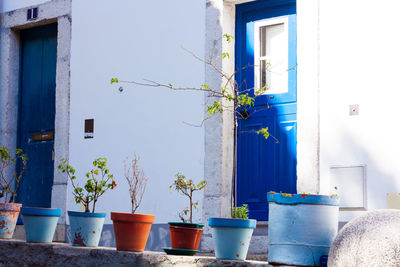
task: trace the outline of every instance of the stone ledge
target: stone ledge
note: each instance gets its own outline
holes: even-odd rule
[[[194,266],[198,267],[205,266],[228,266],[244,266],[265,267],[270,266],[267,262],[257,261],[242,261],[218,260],[213,257],[207,256],[171,256],[161,252],[154,252],[146,251],[142,253],[116,251],[115,248],[98,247],[94,248],[74,247],[69,244],[61,243],[26,243],[24,240],[0,240],[0,267],[19,266],[27,267],[32,266],[139,266],[158,266],[162,267],[167,266]]]

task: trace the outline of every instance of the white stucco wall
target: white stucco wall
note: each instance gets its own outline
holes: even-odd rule
[[[163,88],[146,87],[127,84],[110,85],[110,78],[117,77],[121,80],[133,80],[140,81],[144,78],[182,86],[198,86],[204,83],[204,65],[180,48],[181,44],[203,58],[204,53],[205,4],[203,0],[192,1],[182,0],[164,1],[132,1],[87,0],[72,2],[71,94],[70,141],[70,163],[75,166],[79,175],[83,176],[89,168],[93,158],[103,156],[108,158],[110,168],[118,184],[115,190],[106,192],[95,210],[106,212],[114,211],[129,212],[130,202],[127,185],[124,175],[124,158],[135,153],[141,158],[140,165],[149,177],[147,188],[141,206],[137,213],[156,214],[156,223],[164,223],[178,220],[177,211],[188,205],[185,198],[168,189],[173,182],[174,174],[181,170],[187,177],[199,181],[203,178],[204,152],[204,129],[200,127],[191,127],[182,122],[200,124],[204,109],[204,98],[201,92],[178,92]],[[84,139],[84,120],[94,118],[95,131],[93,139]],[[67,210],[79,210],[78,206],[74,203],[69,185]],[[202,192],[197,195],[196,200],[200,200],[200,210],[195,216],[195,221],[201,221]],[[125,88],[121,94],[118,90],[119,85]],[[108,214],[106,223],[111,223]]]
[[[42,4],[42,3],[50,1],[50,0],[6,0],[1,0],[0,3],[0,11],[3,12],[7,12],[21,8],[22,8],[34,5]]]
[[[123,171],[123,159],[136,153],[141,157],[141,165],[150,178],[139,213],[155,213],[157,224],[176,219],[178,209],[186,205],[185,199],[168,190],[176,171],[183,171],[187,176],[199,181],[204,175],[204,129],[184,125],[183,121],[196,124],[203,118],[204,95],[194,92],[172,92],[166,89],[123,84],[109,85],[112,76],[125,80],[139,80],[146,78],[177,85],[198,85],[204,82],[204,65],[180,49],[181,44],[202,57],[204,53],[205,25],[205,3],[222,6],[223,1],[184,0],[130,1],[87,0],[72,2],[72,31],[70,116],[70,160],[82,177],[88,170],[93,157],[106,156],[109,160],[110,168],[117,178],[118,188],[107,193],[97,206],[97,211],[129,211],[129,197]],[[400,127],[396,124],[398,86],[396,64],[400,58],[399,46],[400,42],[395,33],[398,22],[396,11],[399,4],[397,0],[386,0],[379,4],[359,0],[347,1],[297,0],[298,28],[298,191],[330,194],[331,179],[330,168],[334,166],[366,165],[368,209],[386,208],[386,194],[400,191],[400,166],[397,162],[397,149],[400,145],[397,134]],[[244,1],[225,1],[224,15],[223,30],[217,27],[209,32],[211,46],[215,34],[233,31],[233,4]],[[0,6],[3,12],[47,2],[43,0],[3,0]],[[83,139],[84,119],[95,118],[95,139]],[[349,104],[359,104],[360,116],[349,116]],[[74,210],[80,209],[74,202],[69,187],[67,209]],[[346,221],[358,212],[341,212],[341,221]],[[199,222],[202,214],[199,210],[195,218]],[[121,94],[117,89],[120,85],[125,89]],[[211,155],[210,162],[219,161]],[[201,200],[204,194],[200,193],[197,198]],[[208,194],[214,198],[212,189]],[[214,205],[218,212],[220,206]],[[206,213],[215,211],[210,208]]]
[[[395,11],[400,4],[393,0],[388,0],[377,5],[371,2],[359,1],[347,1],[297,0],[298,62],[298,159],[298,192],[332,194],[330,189],[332,177],[329,169],[333,166],[366,166],[366,197],[368,209],[386,208],[386,193],[398,193],[400,188],[399,166],[396,162],[397,149],[400,145],[397,132],[400,127],[396,124],[397,102],[396,64],[400,56],[397,48],[400,42],[394,33],[398,20]],[[362,211],[341,211],[340,221],[347,221]],[[360,116],[349,116],[349,108],[350,104],[359,104]],[[210,33],[219,32],[210,27]],[[229,30],[229,26],[225,25],[223,31]]]
[[[340,1],[320,1],[320,37],[321,133],[321,193],[328,193],[331,180],[329,168],[336,165],[344,166],[359,165],[366,165],[367,193],[368,209],[386,208],[386,193],[400,193],[400,167],[398,153],[400,146],[398,117],[399,111],[398,99],[399,95],[398,74],[398,63],[400,59],[400,40],[396,33],[399,22],[398,11],[400,4],[397,0],[387,0],[378,2],[357,0],[353,1],[338,0]],[[349,116],[349,104],[359,104],[359,116]],[[346,221],[358,213],[352,212],[341,212],[341,221]]]

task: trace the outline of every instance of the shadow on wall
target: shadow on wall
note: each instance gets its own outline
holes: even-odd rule
[[[400,193],[398,177],[393,176],[394,167],[388,165],[385,160],[381,161],[384,155],[387,159],[389,155],[396,156],[395,146],[386,149],[386,155],[379,154],[379,152],[374,150],[372,143],[364,144],[349,131],[342,131],[340,134],[339,142],[335,144],[335,149],[324,148],[325,150],[321,155],[321,167],[324,168],[321,173],[321,183],[323,179],[325,188],[324,193],[329,194],[333,194],[330,190],[330,183],[332,183],[332,178],[330,175],[330,170],[332,166],[354,166],[365,165],[365,182],[366,206],[367,210],[382,209],[386,209],[386,197],[387,193]],[[347,222],[353,218],[364,213],[359,209],[349,209],[345,211],[341,211],[339,229]],[[353,192],[357,189],[348,188],[355,185],[350,183],[346,187],[346,192]],[[386,166],[393,167],[386,169],[385,167]],[[382,166],[382,162],[387,164]]]
[[[165,247],[170,247],[170,234],[168,224],[153,224],[149,236],[145,249],[147,251],[163,251],[162,248]],[[105,224],[103,227],[101,238],[98,246],[109,247],[115,247],[115,239],[114,232],[112,224]],[[70,228],[67,224],[66,231],[66,242],[71,244],[71,237]]]

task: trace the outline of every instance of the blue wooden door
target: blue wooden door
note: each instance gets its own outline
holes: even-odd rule
[[[264,95],[257,97],[253,108],[246,110],[245,117],[238,120],[238,142],[237,171],[238,178],[237,191],[237,200],[239,205],[247,203],[250,211],[250,217],[259,220],[268,220],[268,213],[267,192],[272,191],[296,193],[296,170],[297,102],[297,75],[296,68],[297,64],[296,47],[296,0],[285,1],[279,0],[270,0],[268,1],[258,1],[237,5],[236,14],[236,69],[245,69],[237,73],[236,78],[241,90],[249,90],[250,94],[255,94],[250,88],[259,88],[266,85],[268,89]],[[270,134],[277,139],[269,137],[266,141],[262,135],[258,135],[255,131],[268,126]]]
[[[19,133],[18,144],[28,156],[27,168],[18,190],[17,201],[25,206],[46,207],[51,207],[51,192],[53,183],[54,161],[54,154],[55,102],[56,72],[57,40],[57,23],[45,26],[22,31],[21,32],[20,95],[19,108]]]

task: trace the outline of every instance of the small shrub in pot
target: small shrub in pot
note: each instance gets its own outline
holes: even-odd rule
[[[93,166],[91,170],[86,173],[85,178],[85,183],[83,187],[79,186],[75,173],[75,169],[69,164],[67,159],[62,159],[60,164],[57,166],[59,171],[66,174],[71,182],[73,189],[72,193],[77,204],[81,204],[84,208],[84,212],[68,211],[70,221],[72,242],[74,246],[97,246],[99,242],[106,214],[104,213],[95,213],[96,204],[99,198],[108,190],[116,188],[116,183],[113,175],[107,167],[107,158],[97,158],[92,161]]]
[[[146,214],[137,214],[135,213],[141,203],[145,191],[148,178],[139,166],[139,158],[135,154],[132,160],[126,159],[124,163],[125,177],[128,183],[131,206],[131,213],[111,212],[111,218],[113,222],[117,250],[140,252],[144,251],[151,228],[153,221],[154,223],[155,216]]]

